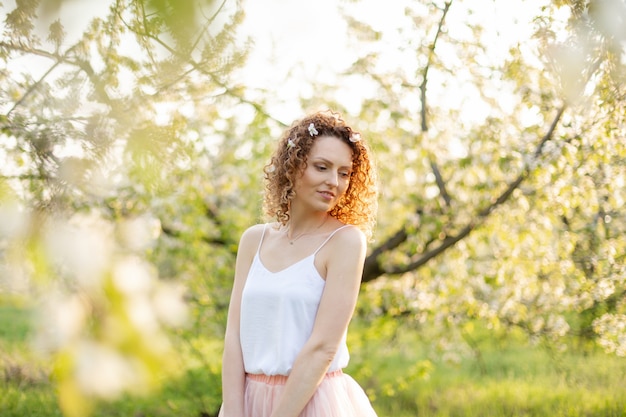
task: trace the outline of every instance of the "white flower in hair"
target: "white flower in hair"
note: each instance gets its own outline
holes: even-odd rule
[[[273,173],[275,170],[275,166],[273,165],[271,165],[267,167],[266,172],[269,173]]]
[[[359,141],[361,140],[361,136],[360,133],[356,132],[352,132],[350,136],[349,140],[354,143]]]
[[[311,137],[318,135],[319,132],[316,129],[314,123],[310,123],[310,126],[309,124],[308,129],[310,136],[313,136]]]
[[[293,139],[289,138],[287,142],[287,146],[288,148],[292,148],[295,147],[295,141],[294,143]]]

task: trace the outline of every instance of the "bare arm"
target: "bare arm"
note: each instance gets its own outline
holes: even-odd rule
[[[350,227],[337,233],[329,243],[329,255],[325,288],[321,299],[312,334],[297,357],[295,361],[279,403],[272,413],[272,417],[297,417],[312,397],[332,362],[350,321],[356,304],[365,257],[366,245],[364,236],[358,229]]]
[[[256,225],[245,231],[240,240],[235,269],[235,278],[229,306],[226,331],[222,367],[222,381],[223,403],[219,416],[228,417],[244,417],[244,397],[245,373],[240,342],[240,310],[242,293],[254,254],[261,236],[262,226]]]

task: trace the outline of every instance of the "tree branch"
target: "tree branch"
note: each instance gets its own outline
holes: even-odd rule
[[[213,245],[228,247],[228,242],[220,238],[211,238],[206,236],[202,236],[201,240],[208,244]],[[183,234],[179,231],[168,227],[162,224],[161,229],[162,233],[168,236],[172,237],[176,239],[181,239]]]
[[[405,227],[401,228],[398,232],[371,253],[366,259],[362,282],[369,282],[384,274],[400,274],[416,270],[466,237],[486,220],[491,213],[499,206],[505,203],[513,193],[525,180],[530,172],[530,168],[527,164],[517,178],[495,199],[490,202],[487,206],[476,213],[475,219],[462,228],[455,236],[448,236],[436,247],[423,253],[418,259],[406,265],[384,269],[377,258],[384,253],[399,246],[408,238]],[[557,112],[548,130],[537,145],[532,157],[536,159],[541,156],[545,143],[551,139],[565,109],[563,105]]]
[[[447,191],[443,178],[437,166],[435,161],[431,159],[430,161],[430,165],[435,177],[437,186],[439,187],[440,195],[443,199],[446,207],[450,207],[451,203],[451,198]]]
[[[422,72],[422,81],[419,87],[420,91],[421,111],[421,128],[422,132],[426,132],[428,129],[427,116],[426,93],[428,78],[428,73],[433,60],[435,48],[440,35],[442,33],[444,21],[452,3],[452,0],[445,3],[441,19],[439,21],[438,28],[432,43],[429,48],[429,52],[427,62]]]
[[[25,174],[21,175],[0,175],[0,179],[6,179],[4,180],[12,179],[25,180],[32,181],[34,180],[47,181],[53,178],[49,176],[44,174]]]
[[[384,243],[377,247],[366,257],[363,274],[362,282],[372,281],[385,273],[378,258],[379,256],[396,248],[406,241],[408,236],[405,226],[400,229],[393,236],[387,239]]]
[[[49,58],[53,60],[61,59],[61,56],[57,54],[46,51],[41,49],[29,47],[20,43],[16,44],[7,42],[0,41],[0,48],[5,48],[9,50],[16,51],[24,53],[28,53],[43,57]]]
[[[422,82],[419,87],[420,91],[421,111],[421,130],[424,134],[428,131],[427,110],[427,98],[426,94],[428,78],[428,73],[433,61],[433,57],[435,56],[435,51],[438,40],[443,30],[443,26],[448,12],[452,4],[452,0],[446,2],[442,11],[442,15],[439,21],[436,33],[432,43],[430,46],[426,64],[422,73]],[[451,203],[451,198],[447,191],[444,180],[434,159],[430,158],[430,165],[436,180],[436,183],[439,189],[441,198],[443,199],[446,207],[450,207]]]
[[[206,23],[198,35],[196,39],[193,43],[191,49],[192,50],[196,49],[202,39],[210,27],[214,22],[220,13],[223,9],[226,3],[226,0],[223,0],[219,7],[215,11],[212,16],[206,19]]]
[[[61,62],[57,60],[37,81],[30,86],[20,99],[15,102],[13,106],[9,110],[6,115],[7,117],[11,115],[11,113],[23,103],[29,95],[33,93],[37,88],[48,76]]]
[[[181,53],[154,34],[147,32],[140,33],[129,27],[130,30],[134,31],[140,35],[145,36],[153,40],[168,51],[172,55],[182,59],[189,63],[192,67],[194,69],[200,73],[209,77],[214,83],[223,88],[230,96],[235,98],[242,103],[252,106],[257,112],[266,118],[275,122],[284,127],[288,126],[288,124],[279,120],[267,113],[261,105],[257,103],[247,99],[241,95],[237,94],[228,86],[224,83],[213,73],[204,69],[201,64],[192,59],[189,55]]]
[[[366,259],[363,274],[363,282],[370,281],[385,273],[380,264],[378,257],[384,253],[393,250],[405,242],[408,237],[407,229],[404,226],[381,245],[374,249]],[[422,72],[422,81],[419,87],[420,91],[421,111],[421,132],[427,132],[428,128],[427,121],[426,86],[427,86],[429,69],[433,60],[435,49],[440,35],[443,29],[444,22],[453,0],[449,0],[445,4],[442,15],[439,21],[438,28],[434,38],[429,48],[428,60]],[[430,164],[434,174],[442,197],[446,205],[450,205],[451,199],[445,188],[445,184],[436,163],[431,159]],[[377,79],[378,83],[385,84],[381,79]]]
[[[85,73],[98,93],[106,104],[112,107],[113,103],[112,99],[108,96],[104,87],[89,62],[77,58],[74,60],[68,58],[68,53],[73,51],[77,44],[68,49],[63,55],[53,53],[40,49],[24,46],[26,45],[0,42],[0,48],[5,48],[12,50],[48,58],[54,60],[55,64],[47,71],[42,78],[29,88],[26,94],[30,94],[54,68],[61,64],[65,64],[77,67]],[[22,97],[15,107],[26,98]],[[12,108],[9,113],[14,110]]]
[[[29,87],[19,100],[16,101],[6,114],[7,117],[26,100],[27,97],[34,92],[37,88],[63,60],[60,55],[43,50],[34,48],[31,48],[21,44],[16,44],[4,42],[0,42],[0,48],[17,51],[24,53],[29,53],[50,59],[54,61],[53,65],[35,82]]]

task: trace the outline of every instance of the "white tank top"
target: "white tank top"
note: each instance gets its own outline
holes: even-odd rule
[[[260,259],[259,254],[265,232],[266,224],[260,242],[249,271],[242,295],[240,318],[240,338],[245,372],[252,374],[279,375],[289,375],[296,358],[311,334],[326,280],[321,277],[314,264],[315,255],[332,237],[335,233],[348,225],[343,226],[333,231],[317,250],[307,257],[277,272],[271,272],[265,267]],[[328,370],[330,372],[346,367],[349,361],[349,354],[346,343],[346,334],[344,334],[338,350]]]

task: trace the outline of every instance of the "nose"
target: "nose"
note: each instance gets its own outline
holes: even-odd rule
[[[329,170],[329,173],[326,180],[326,183],[331,186],[337,187],[339,183],[339,173],[331,170]]]

